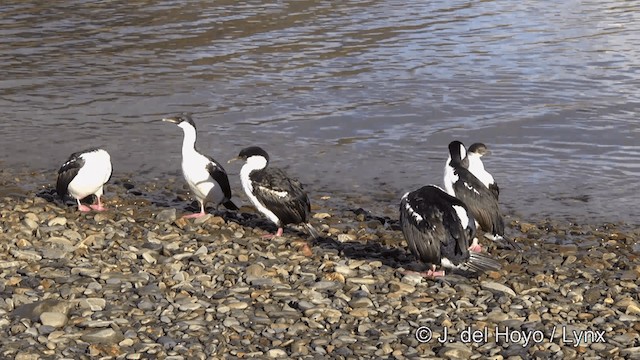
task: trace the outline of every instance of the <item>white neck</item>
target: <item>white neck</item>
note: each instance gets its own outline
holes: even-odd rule
[[[241,172],[251,173],[252,171],[264,169],[267,165],[267,159],[262,156],[252,156],[248,158],[247,157],[246,164],[242,166]]]
[[[458,176],[455,173],[453,168],[449,165],[451,161],[451,156],[449,156],[447,160],[446,164],[444,168],[444,182],[443,180],[445,190],[449,195],[454,196],[455,196],[455,192],[453,186],[454,183],[458,180]]]
[[[195,152],[196,132],[195,128],[189,125],[185,126],[181,126],[183,130],[184,134],[184,137],[182,147],[182,151],[183,155],[186,153],[190,153]]]

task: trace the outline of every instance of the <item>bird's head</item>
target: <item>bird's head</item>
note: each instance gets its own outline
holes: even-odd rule
[[[481,157],[485,155],[489,155],[490,153],[489,149],[487,148],[485,144],[481,143],[474,143],[469,147],[468,151],[470,154],[473,153]]]
[[[196,126],[191,117],[191,113],[183,113],[167,118],[163,118],[162,121],[173,123],[184,129],[187,127],[193,127],[195,130]]]
[[[451,160],[451,165],[457,164],[461,165],[466,168],[465,161],[468,166],[467,152],[466,148],[462,142],[457,140],[450,142],[449,147],[449,153]]]
[[[269,156],[267,152],[263,149],[259,147],[255,146],[251,146],[241,150],[238,156],[228,161],[229,163],[238,160],[242,160],[248,162],[253,161],[264,162],[266,166],[269,160]]]

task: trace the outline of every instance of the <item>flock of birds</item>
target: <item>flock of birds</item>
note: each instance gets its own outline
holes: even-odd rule
[[[416,258],[431,266],[423,275],[431,277],[444,276],[444,270],[436,271],[440,267],[475,272],[500,269],[500,264],[483,251],[476,236],[477,227],[485,231],[485,237],[500,243],[505,243],[517,250],[519,245],[504,236],[504,221],[498,204],[499,188],[490,173],[485,170],[481,157],[489,152],[487,147],[480,143],[473,144],[468,150],[459,140],[449,143],[449,157],[446,162],[444,174],[444,190],[436,185],[428,185],[402,195],[400,206],[400,224],[410,250]],[[307,194],[298,180],[290,177],[281,169],[269,166],[269,155],[260,147],[253,146],[242,149],[237,157],[228,161],[245,160],[240,172],[242,187],[255,208],[278,227],[276,234],[264,237],[282,236],[284,226],[291,224],[304,224],[313,238],[318,238],[319,234],[309,222],[310,202]],[[217,208],[222,205],[231,210],[239,210],[233,200],[230,183],[224,167],[212,158],[199,152],[196,147],[196,126],[189,114],[184,113],[163,119],[182,128],[184,135],[182,147],[182,173],[192,193],[200,205],[200,212],[184,216],[188,218],[205,216],[205,204],[210,203]],[[109,154],[104,149],[94,148],[72,154],[58,171],[56,190],[62,200],[68,194],[76,200],[80,212],[106,210],[101,201],[104,184],[108,182],[113,171]],[[97,196],[97,204],[85,205],[80,200],[92,195]],[[304,251],[310,253],[307,242]]]

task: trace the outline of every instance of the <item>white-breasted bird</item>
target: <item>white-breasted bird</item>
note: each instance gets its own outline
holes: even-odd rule
[[[274,236],[282,236],[284,225],[293,224],[304,224],[315,239],[319,237],[318,233],[309,222],[310,210],[310,202],[307,194],[298,180],[291,178],[281,169],[273,167],[268,167],[269,161],[269,156],[265,150],[255,145],[241,150],[238,156],[229,162],[239,159],[246,161],[240,172],[241,181],[245,192],[255,207],[270,220],[278,226],[278,231]]]
[[[402,198],[399,207],[401,229],[412,253],[417,259],[431,266],[424,276],[445,276],[444,271],[436,271],[436,267],[440,267],[476,272],[499,269],[501,264],[485,254],[468,250],[476,234],[475,220],[462,201],[448,194],[435,185],[428,185],[411,192],[407,192]]]
[[[58,172],[56,190],[59,196],[63,199],[67,193],[77,201],[79,211],[86,212],[91,210],[102,211],[106,210],[102,204],[101,199],[104,192],[104,184],[111,178],[112,172],[112,167],[110,156],[107,151],[97,148],[90,149],[73,153],[61,167]],[[97,198],[97,204],[93,204],[88,206],[81,204],[81,200],[90,195],[95,195]]]
[[[495,181],[493,176],[486,170],[482,161],[482,156],[490,154],[490,152],[486,145],[482,143],[474,143],[469,147],[467,156],[468,158],[468,170],[482,182],[483,184],[488,187],[497,199],[499,198],[499,187]]]
[[[475,176],[468,169],[469,161],[466,148],[461,142],[456,140],[449,143],[449,156],[445,166],[444,177],[444,185],[447,193],[460,199],[467,207],[472,214],[479,228],[485,232],[491,234],[490,239],[494,241],[505,241],[516,250],[520,247],[504,235],[505,229],[504,220],[497,199],[491,190],[487,187]],[[476,239],[470,248],[475,251],[481,251],[481,248]]]
[[[205,215],[205,207],[206,203],[213,203],[216,208],[222,203],[227,209],[234,210],[238,209],[231,199],[232,195],[229,180],[226,172],[222,165],[209,156],[203,154],[198,151],[196,147],[196,127],[189,113],[183,113],[172,117],[164,118],[161,121],[170,122],[176,124],[182,129],[184,134],[182,148],[182,159],[181,166],[183,175],[188,185],[196,199],[199,202],[201,211],[197,213],[186,215],[185,218],[201,217]]]

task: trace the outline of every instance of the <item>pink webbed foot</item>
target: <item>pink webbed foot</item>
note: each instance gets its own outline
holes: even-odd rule
[[[90,208],[96,211],[104,211],[108,209],[101,204],[93,204],[88,206],[90,207]]]
[[[470,251],[479,253],[482,252],[482,248],[477,238],[474,238],[472,242],[472,243],[468,249]]]
[[[262,236],[262,238],[268,239],[276,237],[281,237],[283,234],[283,228],[279,228],[276,234],[267,234]]]
[[[481,245],[477,244],[474,244],[470,246],[468,250],[470,251],[479,253],[482,252],[482,248]]]
[[[428,270],[427,272],[423,273],[423,276],[426,277],[436,278],[437,277],[443,277],[445,276],[445,272],[444,270],[440,271]]]
[[[426,278],[430,278],[443,277],[445,276],[445,272],[444,270],[440,271],[435,271],[435,267],[427,271],[423,272],[409,271],[411,270],[409,270],[401,272],[406,275],[412,274],[416,274],[422,276]]]
[[[184,217],[182,218],[199,218],[206,215],[206,213],[202,212],[200,213],[196,213],[182,216]]]
[[[82,212],[89,212],[91,211],[91,207],[81,204],[78,205],[78,210]]]

